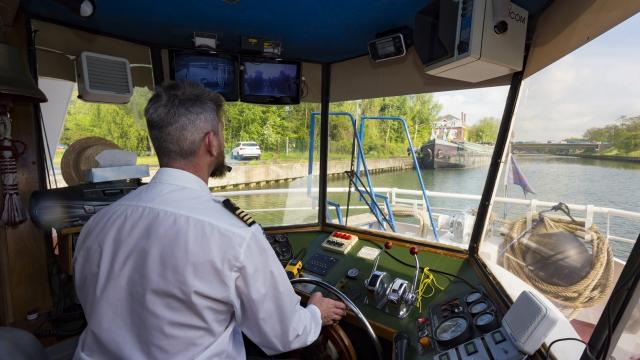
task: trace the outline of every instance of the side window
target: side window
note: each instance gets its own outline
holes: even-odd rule
[[[639,54],[640,15],[636,15],[524,81],[513,125],[509,150],[505,155],[498,186],[492,201],[490,217],[480,248],[480,254],[513,299],[523,290],[534,289],[558,307],[570,325],[564,337],[573,337],[588,341],[640,231],[640,87],[640,68],[636,65]],[[637,336],[634,343],[619,344],[620,349],[638,349]],[[628,329],[631,334],[637,332],[637,321],[631,321]],[[559,344],[553,351],[560,351],[564,345]],[[629,38],[636,46],[628,46]]]
[[[148,88],[134,88],[134,94],[128,104],[107,104],[91,103],[78,99],[77,88],[74,88],[70,97],[66,113],[64,117],[62,130],[52,158],[53,168],[49,176],[50,187],[63,187],[81,182],[87,181],[82,177],[90,167],[90,163],[84,160],[80,164],[80,153],[86,151],[96,152],[114,147],[129,151],[136,155],[136,164],[141,165],[148,165],[152,174],[156,171],[159,165],[147,131],[144,115],[144,108],[152,94]],[[64,162],[65,154],[71,145],[86,138],[94,138],[84,145],[71,147],[73,153],[68,153]],[[46,138],[49,143],[58,140]],[[95,140],[96,136],[104,140]]]

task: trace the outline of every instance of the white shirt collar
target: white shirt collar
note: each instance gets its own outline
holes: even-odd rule
[[[162,167],[157,172],[152,179],[150,183],[159,183],[170,184],[189,188],[210,193],[208,186],[203,180],[189,172],[174,168]]]

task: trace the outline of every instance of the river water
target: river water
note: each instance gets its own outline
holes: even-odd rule
[[[536,194],[527,196],[528,199],[584,205],[591,205],[640,212],[640,164],[555,156],[516,155],[516,160]],[[481,195],[489,168],[472,168],[470,169],[451,169],[421,170],[428,191]],[[390,187],[419,190],[419,183],[414,169],[401,171],[373,174],[371,178],[374,187]],[[271,195],[263,196],[233,197],[239,204],[247,209],[276,207],[291,207],[299,201]],[[610,230],[613,235],[635,240],[640,233],[640,221],[611,217]],[[478,207],[479,201],[433,198],[429,201],[436,212],[450,213],[449,209],[474,209]],[[493,208],[494,216],[512,219],[522,217],[526,212],[525,206],[508,205],[507,211],[500,205]],[[256,213],[256,220],[271,225],[293,223],[291,219],[283,221],[283,213]],[[617,258],[626,259],[633,245],[612,240],[611,246]],[[348,183],[345,177],[334,177],[329,180],[328,187],[347,187]],[[524,199],[521,189],[512,184],[508,191],[508,197]],[[344,206],[347,199],[345,194],[329,194],[329,199],[337,202]],[[606,218],[602,215],[597,215],[594,219],[595,224],[604,232],[606,228]],[[276,187],[304,187],[305,181],[298,181],[291,184],[281,184]],[[356,196],[352,196],[351,204],[362,206]],[[315,222],[315,215],[312,211],[307,215],[309,222]],[[504,189],[501,182],[499,196],[504,196]],[[580,212],[571,215],[581,217],[586,214]],[[352,213],[359,213],[365,210],[357,210]]]

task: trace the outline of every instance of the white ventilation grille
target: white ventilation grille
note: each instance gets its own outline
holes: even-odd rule
[[[125,103],[129,101],[132,95],[133,91],[130,68],[128,59],[87,52],[82,52],[78,62],[78,85],[79,97],[84,100],[88,101],[110,103]]]
[[[532,293],[528,291],[523,291],[519,296],[503,318],[502,323],[503,327],[507,330],[517,348],[521,351],[531,355],[541,346],[545,338],[556,324],[559,319],[558,315],[554,312],[543,302]]]

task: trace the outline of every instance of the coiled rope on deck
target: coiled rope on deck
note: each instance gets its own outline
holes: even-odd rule
[[[400,207],[394,207],[392,210],[394,216],[409,217],[414,217],[418,219],[419,225],[419,229],[418,233],[419,237],[426,238],[431,231],[428,225],[429,221],[427,214],[423,211],[418,210],[418,208],[412,207],[406,207],[402,206]],[[388,212],[386,208],[382,208],[383,213],[388,217]]]
[[[538,216],[542,219],[528,232],[526,217],[513,222],[509,231],[505,237],[504,247],[505,251],[503,259],[504,267],[534,287],[566,309],[572,310],[569,316],[573,317],[578,309],[590,307],[603,301],[609,294],[613,285],[613,272],[614,268],[613,257],[607,237],[602,235],[593,224],[585,234],[585,221],[555,217]],[[533,233],[565,231],[572,233],[579,237],[584,239],[586,235],[590,235],[592,252],[592,268],[583,279],[570,286],[559,286],[547,283],[538,277],[524,262],[526,249],[521,240],[526,232]]]

